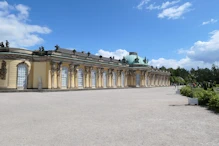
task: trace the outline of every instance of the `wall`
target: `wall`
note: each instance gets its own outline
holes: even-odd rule
[[[6,66],[7,72],[5,80],[2,80],[0,77],[0,88],[7,88],[8,84],[8,62],[10,61],[5,60],[6,62]],[[2,66],[2,61],[4,60],[0,60],[0,69]]]
[[[5,80],[1,80],[0,78],[0,88],[12,88],[16,89],[17,87],[17,66],[19,63],[23,63],[23,62],[27,64],[28,68],[28,78],[27,85],[28,83],[28,88],[31,88],[32,80],[32,63],[26,60],[4,60],[6,61],[6,65],[7,71],[6,78]],[[0,67],[1,65],[2,59],[1,61],[0,59]]]
[[[33,88],[38,88],[39,81],[40,77],[42,81],[42,88],[48,88],[48,73],[47,75],[48,71],[47,62],[34,62],[33,65]]]

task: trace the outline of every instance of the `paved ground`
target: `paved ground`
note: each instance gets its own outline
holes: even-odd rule
[[[186,106],[187,98],[175,94],[174,87],[165,87],[161,88],[129,89],[107,90],[87,91],[64,92],[42,93],[0,93],[0,146],[12,145],[27,146],[35,145],[40,146],[58,146],[62,145],[81,146],[134,146],[140,146],[142,145],[149,146],[208,146],[219,145],[219,115],[212,113],[204,108],[197,106]]]

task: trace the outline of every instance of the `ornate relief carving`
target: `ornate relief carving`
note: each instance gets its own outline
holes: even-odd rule
[[[146,72],[147,71],[141,71],[141,75],[144,76],[145,76]]]
[[[101,77],[102,77],[104,72],[104,68],[101,68]]]
[[[7,79],[6,78],[7,69],[6,68],[6,61],[3,60],[2,63],[0,71],[0,78],[3,80]]]
[[[74,66],[71,62],[71,64],[69,64],[69,70],[71,77],[74,72]]]
[[[108,73],[109,75],[112,74],[112,70],[110,69],[108,69]]]
[[[60,76],[61,69],[62,65],[62,62],[61,62],[57,64],[57,75]]]
[[[89,74],[90,70],[91,71],[90,67],[85,67],[85,75]]]
[[[56,66],[55,62],[51,62],[51,75],[53,76],[56,70]]]
[[[79,70],[79,65],[74,65],[74,69],[75,77],[77,76],[78,68]]]
[[[121,75],[123,71],[124,70],[119,70],[119,74],[121,77]]]
[[[101,74],[105,73],[104,72],[104,68],[101,68]]]

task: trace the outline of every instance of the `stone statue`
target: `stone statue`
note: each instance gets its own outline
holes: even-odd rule
[[[4,47],[4,43],[2,41],[0,44],[0,47]]]
[[[55,49],[56,47],[55,51],[56,51],[60,48],[58,44],[57,46],[56,44]]]
[[[44,52],[44,47],[42,45],[40,48],[39,46],[39,51],[42,52]]]
[[[9,47],[9,43],[7,39],[6,42],[6,47]]]
[[[75,49],[72,51],[75,56],[76,51]]]
[[[41,51],[44,51],[44,47],[42,45],[41,47]]]

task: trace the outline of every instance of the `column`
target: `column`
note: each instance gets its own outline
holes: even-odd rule
[[[148,86],[151,87],[151,83],[152,77],[150,72],[148,75]]]
[[[74,87],[77,88],[78,88],[78,79],[77,81],[78,77],[77,79],[78,74],[77,76],[78,72],[78,65],[75,65],[74,68]]]
[[[54,75],[56,70],[56,66],[55,62],[51,62],[51,88],[54,89]]]
[[[98,73],[97,71],[98,77],[98,88],[102,87],[101,86],[101,68],[98,68]]]
[[[92,87],[92,74],[91,76],[93,69],[93,67],[89,67],[89,70],[88,79],[89,77],[88,81],[88,85],[91,89]]]
[[[84,78],[85,76],[85,88],[89,87],[88,86],[88,80],[89,68],[87,67],[85,67]]]
[[[141,75],[140,79],[141,87],[144,87],[145,85],[145,71],[141,71],[141,72],[140,76]]]
[[[156,88],[157,84],[157,75],[155,75],[154,85]]]
[[[148,87],[148,72],[146,70],[144,76],[145,87]]]
[[[125,74],[125,85],[123,86],[127,87],[128,85],[128,71],[125,71],[124,76]]]
[[[163,78],[164,76],[162,74],[161,79],[161,86],[163,86]]]
[[[116,80],[117,86],[117,87],[121,87],[121,71],[119,70],[117,70],[117,80],[116,78],[117,82]]]
[[[165,75],[165,86],[167,86],[167,77]]]
[[[113,77],[114,69],[112,69],[111,80],[111,87],[114,87]]]
[[[73,83],[74,77],[74,65],[73,64],[69,64],[70,78],[70,88],[74,88],[74,81]]]
[[[162,86],[162,75],[160,75],[159,84],[159,86]]]
[[[100,74],[101,78],[101,79],[100,83],[101,81],[100,85],[101,83],[101,88],[104,88],[103,83],[103,78],[104,68],[101,68],[101,73],[100,71],[101,76]]]
[[[108,77],[107,75],[108,81],[107,80],[108,85],[106,86],[111,87],[110,84],[111,86],[110,80],[111,82],[111,69],[108,69]]]
[[[160,74],[158,77],[158,86],[160,86]]]
[[[136,87],[136,71],[133,70],[132,72],[133,82],[132,81],[134,87],[135,85]]]
[[[57,86],[60,90],[61,88],[61,76],[62,66],[62,62],[61,62],[57,64]]]
[[[160,75],[157,75],[157,85],[159,88],[159,83]]]
[[[157,75],[153,74],[152,85],[153,86],[155,86],[155,80],[156,76]]]

